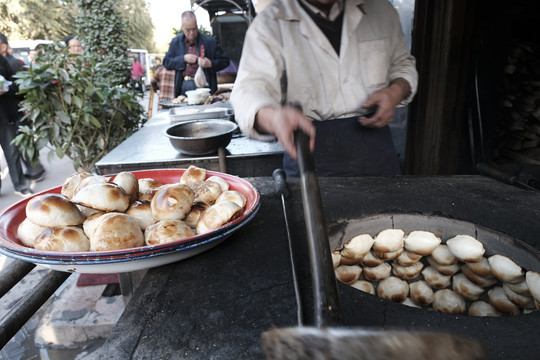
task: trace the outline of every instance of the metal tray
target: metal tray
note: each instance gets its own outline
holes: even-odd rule
[[[224,118],[229,119],[233,114],[233,110],[229,108],[225,107],[215,107],[189,106],[187,107],[177,107],[169,109],[169,118],[171,122],[175,122],[191,120],[208,119]]]

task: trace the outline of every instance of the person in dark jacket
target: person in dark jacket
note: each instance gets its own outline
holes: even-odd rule
[[[0,33],[0,53],[8,62],[11,68],[13,76],[20,71],[26,71],[24,64],[12,55],[9,51],[10,47],[6,36]],[[34,166],[29,159],[25,158],[23,154],[21,158],[25,169],[24,175],[28,180],[35,181],[42,181],[45,177],[46,171],[38,158],[38,163]],[[22,119],[24,114],[18,111],[10,114],[17,120],[10,119],[11,123],[15,122],[18,129],[22,125],[28,125],[27,122]],[[24,98],[20,96],[10,97],[17,105],[17,109],[20,108],[19,104]]]
[[[18,110],[16,99],[16,87],[13,82],[12,71],[11,67],[6,59],[0,53],[0,74],[8,81],[12,82],[7,92],[0,91],[0,144],[4,153],[13,185],[16,194],[26,197],[32,195],[32,191],[30,189],[27,181],[24,176],[21,161],[21,154],[18,148],[10,143],[15,137],[17,133],[17,124],[16,122]]]
[[[194,80],[197,70],[200,65],[203,69],[207,82],[212,94],[217,90],[217,78],[216,73],[229,65],[229,59],[214,38],[198,32],[197,21],[195,15],[192,11],[187,11],[182,14],[182,28],[183,32],[172,39],[169,49],[162,63],[166,69],[175,71],[175,96],[184,95],[186,91],[193,90],[197,87]],[[204,55],[201,51],[201,45],[203,47]]]

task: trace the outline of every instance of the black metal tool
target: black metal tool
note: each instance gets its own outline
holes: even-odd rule
[[[539,190],[519,180],[516,175],[509,174],[491,165],[486,163],[478,163],[476,166],[477,171],[482,174],[489,176],[493,178],[511,185],[516,185],[528,190],[537,191]]]
[[[289,192],[286,180],[286,175],[283,169],[279,168],[274,170],[273,174],[272,174],[274,181],[276,195],[281,198],[288,241],[290,258],[295,294],[297,305],[297,317],[298,325],[303,325],[302,305],[301,301],[299,285],[294,258],[293,251],[292,243],[289,225],[285,199],[289,196]]]
[[[313,159],[309,146],[309,137],[299,129],[295,134],[300,180],[307,234],[314,295],[315,317],[315,326],[319,328],[336,325],[343,325],[343,313],[331,256],[331,252],[323,210],[320,190]]]

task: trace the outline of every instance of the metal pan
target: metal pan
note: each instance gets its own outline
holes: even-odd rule
[[[221,119],[207,119],[203,120],[196,120],[183,122],[172,126],[166,129],[164,134],[168,137],[173,147],[181,153],[189,155],[204,155],[217,153],[220,148],[224,149],[230,142],[234,131],[238,129],[238,125],[232,121]]]

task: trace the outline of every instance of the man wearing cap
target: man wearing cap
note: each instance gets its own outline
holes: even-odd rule
[[[166,69],[175,71],[175,80],[174,93],[175,97],[182,95],[187,91],[196,89],[194,78],[199,66],[203,68],[207,82],[212,94],[217,90],[217,78],[216,73],[229,65],[229,60],[225,53],[213,37],[199,33],[195,14],[191,11],[187,11],[182,14],[182,33],[173,38],[168,51],[164,58],[163,63]]]

